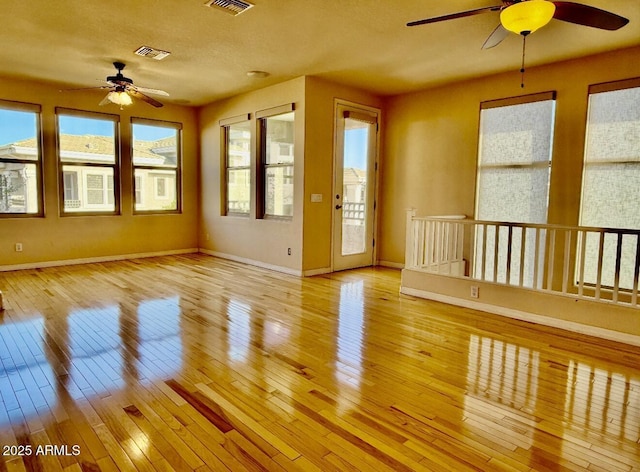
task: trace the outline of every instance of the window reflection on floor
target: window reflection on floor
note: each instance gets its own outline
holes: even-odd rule
[[[538,352],[520,346],[483,336],[470,335],[469,344],[467,383],[469,393],[475,396],[492,400],[511,407],[531,412],[535,411],[537,398],[540,356]]]
[[[28,321],[0,324],[0,426],[6,426],[12,414],[16,422],[28,421],[59,407],[60,394],[75,399],[112,393],[124,387],[129,383],[170,377],[182,367],[182,343],[180,329],[180,297],[173,297],[142,302],[133,311],[129,305],[116,305],[72,310],[68,316],[39,317]]]
[[[340,380],[347,382],[356,387],[360,386],[362,371],[362,355],[365,326],[363,288],[364,281],[354,282],[341,284],[339,308],[336,370]]]
[[[611,372],[593,367],[579,362],[570,361],[568,371],[566,386],[566,396],[564,406],[566,416],[574,428],[595,430],[604,434],[617,436],[621,439],[636,441],[638,436],[638,430],[631,425],[637,425],[640,420],[640,379],[632,379],[621,373]]]
[[[231,360],[236,361],[247,361],[249,353],[251,338],[251,320],[250,313],[251,307],[247,304],[234,300],[229,300],[227,305],[228,327],[228,335],[229,339],[228,346],[228,355]]]

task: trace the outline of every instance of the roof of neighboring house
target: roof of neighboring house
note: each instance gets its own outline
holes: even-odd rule
[[[356,184],[361,183],[366,180],[367,176],[367,172],[365,170],[351,167],[347,168],[344,168],[343,177],[343,182],[345,185],[350,184]]]
[[[115,145],[112,137],[95,135],[79,135],[61,134],[60,139],[61,154],[64,160],[76,160],[104,162],[106,160],[112,160]],[[176,146],[176,137],[169,137],[151,141],[141,140],[135,140],[133,146],[133,160],[139,164],[175,164],[175,159],[177,155]],[[0,156],[20,158],[20,156],[26,154],[26,149],[35,150],[37,146],[35,137],[0,146]]]

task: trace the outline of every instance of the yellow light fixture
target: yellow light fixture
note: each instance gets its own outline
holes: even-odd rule
[[[130,105],[132,104],[132,100],[128,93],[123,91],[119,91],[115,90],[110,92],[107,96],[107,99],[111,102],[121,107]]]
[[[508,30],[517,34],[520,34],[525,36],[548,24],[553,17],[555,12],[555,5],[551,1],[543,0],[524,0],[513,4],[502,10],[500,14],[500,20],[503,27]]]

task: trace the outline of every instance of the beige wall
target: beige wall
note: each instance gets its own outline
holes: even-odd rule
[[[371,106],[379,106],[381,101],[370,94],[314,77],[301,77],[287,82],[256,91],[243,94],[203,107],[200,114],[202,160],[201,164],[202,200],[202,214],[199,246],[209,251],[301,273],[308,271],[327,269],[331,262],[331,222],[332,214],[334,99],[338,98]],[[220,186],[222,166],[220,120],[251,113],[252,129],[256,129],[254,112],[286,104],[294,103],[296,114],[294,181],[294,216],[290,222],[256,218],[254,203],[250,217],[223,216]],[[323,194],[322,203],[311,203],[311,194]],[[255,132],[251,149],[254,156],[256,151]],[[255,182],[256,172],[255,166],[252,170],[252,181]],[[287,248],[292,248],[292,256],[287,255]]]
[[[550,194],[549,223],[576,225],[578,220],[585,125],[587,109],[588,85],[640,76],[640,47],[539,67],[527,68],[524,89],[520,89],[520,74],[516,68],[511,72],[390,98],[385,101],[386,125],[382,164],[382,183],[380,205],[381,230],[379,252],[379,260],[400,263],[404,261],[405,225],[405,209],[416,207],[418,215],[464,214],[474,217],[476,165],[480,102],[490,100],[552,90],[557,91],[556,121]]]
[[[201,161],[201,193],[200,247],[208,251],[284,268],[294,271],[302,271],[302,223],[303,209],[301,204],[303,192],[305,131],[304,126],[305,102],[305,78],[301,77],[273,86],[234,97],[202,107],[200,111]],[[253,204],[250,217],[223,216],[221,186],[224,162],[221,152],[221,139],[220,120],[244,114],[251,114],[252,126],[252,152],[255,157],[256,141],[256,127],[255,112],[283,105],[293,103],[295,108],[294,173],[294,213],[291,220],[259,219],[255,217],[255,204]],[[254,159],[251,175],[252,183],[257,177]],[[252,189],[252,202],[255,202],[255,189]],[[286,251],[291,247],[291,255]]]
[[[182,250],[197,248],[197,216],[198,212],[197,163],[198,158],[197,115],[193,108],[168,105],[158,109],[139,102],[121,111],[114,105],[99,107],[98,104],[107,92],[101,91],[62,92],[54,85],[0,78],[0,99],[33,103],[42,105],[43,157],[45,218],[0,218],[0,266],[31,265],[45,262]],[[121,216],[59,216],[58,178],[55,129],[55,110],[57,106],[89,111],[119,114],[122,144],[121,161],[122,165]],[[183,214],[163,215],[133,215],[131,160],[129,151],[131,139],[129,123],[132,116],[183,123]],[[14,252],[14,245],[17,241],[23,244],[23,252]]]

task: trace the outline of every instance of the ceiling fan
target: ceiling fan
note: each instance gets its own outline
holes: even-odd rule
[[[97,89],[105,89],[110,90],[99,104],[100,106],[112,103],[119,105],[121,109],[125,106],[132,104],[132,97],[139,99],[155,107],[163,107],[162,103],[147,95],[151,94],[163,96],[169,96],[169,94],[163,90],[147,88],[134,85],[133,80],[123,75],[121,71],[125,68],[125,64],[121,62],[114,62],[113,64],[117,71],[116,75],[106,77],[106,81],[108,85],[75,89],[67,89],[67,91]]]
[[[544,26],[553,19],[606,30],[616,30],[626,25],[629,21],[628,19],[613,13],[590,6],[574,2],[541,0],[503,0],[501,5],[491,6],[435,17],[418,20],[407,23],[407,26],[415,26],[465,17],[490,12],[500,12],[500,23],[483,44],[482,48],[487,49],[497,46],[511,32],[525,36]]]

